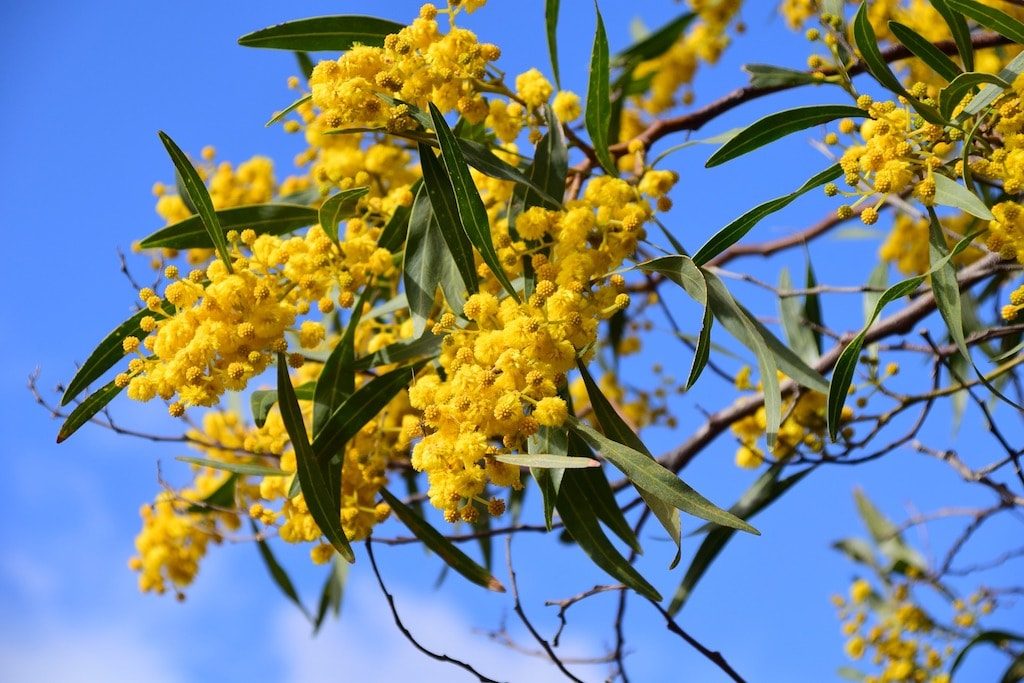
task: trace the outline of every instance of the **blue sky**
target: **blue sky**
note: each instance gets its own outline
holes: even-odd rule
[[[154,132],[163,128],[187,151],[214,143],[221,159],[240,161],[258,152],[276,159],[279,178],[287,174],[301,141],[262,126],[269,114],[294,99],[284,80],[296,71],[289,53],[243,49],[234,40],[250,30],[300,16],[371,11],[400,21],[413,17],[420,2],[145,3],[123,1],[55,6],[9,2],[0,7],[2,78],[0,196],[8,254],[2,277],[0,407],[9,512],[0,540],[0,679],[7,681],[199,681],[260,679],[301,682],[326,674],[349,678],[461,680],[459,672],[422,658],[395,631],[364,557],[353,569],[342,617],[314,640],[294,608],[278,594],[249,543],[213,548],[186,603],[138,594],[126,563],[139,522],[138,507],[157,492],[157,460],[170,480],[180,482],[185,468],[172,460],[184,450],[126,439],[89,426],[60,448],[52,443],[57,426],[23,388],[29,373],[39,366],[43,391],[67,379],[95,342],[127,315],[135,295],[119,271],[116,251],[159,226],[150,190],[153,181],[170,179],[169,164]],[[861,533],[851,493],[860,484],[887,513],[901,519],[914,510],[989,504],[988,497],[962,484],[947,467],[902,450],[866,467],[823,469],[756,521],[764,536],[736,538],[680,616],[683,625],[752,680],[830,680],[846,659],[828,595],[845,589],[855,569],[827,546],[838,537]],[[511,601],[450,579],[434,590],[440,564],[415,547],[379,548],[378,558],[406,622],[428,645],[471,661],[488,675],[514,680],[558,680],[554,668],[491,643],[475,630],[496,628],[505,615],[516,639],[528,643],[511,612]],[[827,164],[802,136],[713,170],[702,169],[707,148],[687,149],[674,160],[682,178],[669,224],[690,249],[746,208],[794,188]],[[556,538],[518,537],[514,549],[524,601],[543,633],[554,632],[554,610],[541,604],[609,580]],[[771,17],[766,3],[747,3],[748,37],[741,37],[716,68],[703,70],[696,84],[699,103],[744,82],[738,65],[750,61],[800,67],[808,46]],[[627,624],[633,680],[665,680],[685,671],[692,680],[720,681],[721,674],[668,633],[650,607],[637,602]],[[464,23],[503,48],[502,67],[512,75],[534,65],[548,72],[540,2],[494,1]],[[724,437],[684,472],[686,480],[724,507],[754,478],[731,465],[735,444]],[[581,93],[594,22],[590,2],[563,0],[560,37],[562,73],[567,86]],[[877,239],[817,243],[811,250],[819,272],[836,284],[860,284],[876,262]],[[564,648],[571,653],[594,656],[608,644],[614,599],[603,595],[575,608]],[[613,51],[626,45],[634,15],[656,27],[681,10],[677,2],[602,3]],[[706,135],[722,132],[788,104],[839,101],[839,92],[804,91],[748,103],[707,127]],[[783,234],[825,214],[824,198],[808,198],[757,227],[760,239]],[[642,566],[663,593],[670,596],[682,573],[664,571],[672,553],[651,530]],[[956,442],[948,438],[949,413],[940,408],[925,434],[933,444],[967,448],[983,442],[972,409]],[[120,401],[114,407],[119,423],[157,432],[173,431],[159,408]],[[691,397],[679,404],[681,431],[653,430],[645,437],[655,453],[677,443],[702,420]],[[308,567],[306,551],[277,547],[307,601],[315,599],[322,578]],[[678,376],[689,366],[689,353],[665,335],[653,336],[647,348]],[[1019,526],[995,524],[968,548],[964,560],[987,558]],[[711,411],[731,401],[730,388],[708,373],[701,381],[696,403]],[[764,263],[754,260],[732,264],[773,279],[782,262],[799,273],[801,256]],[[833,323],[855,328],[862,316],[860,300],[839,299]],[[998,662],[979,654],[969,661],[968,680],[989,680]],[[936,553],[957,528],[948,522],[929,529]],[[771,316],[775,307],[755,290],[729,284]],[[996,617],[991,624],[1019,625],[1024,612],[1017,606]],[[1013,580],[1013,565],[985,576],[989,581]],[[602,680],[604,667],[579,668],[586,680]],[[908,366],[904,386],[923,381],[923,374]],[[684,328],[699,324],[683,306]],[[643,374],[649,366],[633,362],[628,371]],[[531,495],[526,503],[535,515],[539,501]]]

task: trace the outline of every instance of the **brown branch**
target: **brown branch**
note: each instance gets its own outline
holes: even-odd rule
[[[393,596],[387,589],[384,583],[373,553],[371,538],[367,538],[365,544],[368,557],[373,571],[377,579],[379,586],[387,601],[395,624],[406,639],[418,650],[434,660],[452,664],[470,673],[483,683],[499,683],[499,682],[483,675],[467,663],[442,653],[436,653],[426,648],[418,642],[401,620],[396,608]]]
[[[684,443],[659,457],[659,462],[671,470],[677,472],[686,466],[692,458],[734,423],[754,413],[764,404],[764,394],[755,394],[715,413]],[[915,298],[898,313],[878,321],[868,330],[864,340],[865,346],[892,335],[910,332],[915,324],[935,310],[936,306],[935,299],[930,291],[926,291]],[[989,256],[961,270],[957,278],[961,289],[971,286],[995,273],[1000,259],[995,256]],[[813,365],[816,370],[823,373],[832,368],[847,345],[854,335],[848,333]],[[782,393],[787,394],[796,390],[797,384],[790,379],[781,384]]]
[[[540,635],[529,620],[522,606],[519,595],[516,576],[513,566],[511,550],[512,536],[508,535],[506,539],[506,555],[515,612],[535,640],[566,678],[577,683],[583,683],[583,681],[570,672],[554,650],[549,642]]]
[[[545,606],[559,606],[558,617],[560,624],[552,640],[553,645],[557,647],[562,633],[567,624],[565,615],[568,609],[575,604],[585,599],[595,595],[607,592],[625,590],[626,586],[619,584],[613,585],[599,585],[566,599],[545,601]]]

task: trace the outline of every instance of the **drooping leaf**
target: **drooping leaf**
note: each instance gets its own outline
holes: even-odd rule
[[[610,575],[644,596],[660,602],[661,598],[659,593],[618,551],[611,543],[603,532],[584,492],[575,478],[567,476],[563,479],[558,495],[557,508],[566,530],[593,562]]]
[[[757,530],[742,520],[712,504],[673,473],[648,456],[603,435],[571,415],[566,425],[588,445],[623,472],[634,484],[651,494],[660,498],[687,513],[715,523],[758,534]]]
[[[577,361],[577,368],[584,382],[594,414],[605,436],[634,451],[645,455],[653,462],[653,457],[640,438],[618,413],[598,386],[582,361]],[[681,522],[679,512],[675,505],[633,482],[647,505],[669,535],[676,547],[676,553],[670,564],[671,569],[679,562],[681,555]]]
[[[378,47],[383,46],[386,35],[399,32],[404,26],[395,22],[370,16],[347,15],[312,17],[285,22],[246,34],[237,40],[240,45],[248,47],[282,49],[309,52],[323,51],[342,52],[357,44]]]
[[[347,580],[349,563],[345,562],[339,562],[336,557],[332,562],[329,572],[322,589],[314,622],[314,636],[323,623],[328,611],[332,612],[336,618],[340,614],[342,601]]]
[[[294,51],[295,58],[300,70],[307,82],[308,82],[311,77],[315,66],[311,58],[306,52],[300,51]]]
[[[56,441],[58,444],[66,440],[83,425],[90,420],[108,404],[116,396],[120,393],[121,389],[112,381],[87,397],[67,416],[58,433]]]
[[[994,217],[989,209],[981,199],[965,187],[941,174],[936,173],[932,176],[935,183],[935,192],[934,203],[939,205],[957,208],[979,218],[992,221]]]
[[[588,86],[584,117],[586,130],[590,136],[597,159],[608,174],[617,175],[617,166],[609,150],[609,131],[611,119],[609,47],[602,16],[595,0],[596,26],[589,67]]]
[[[289,575],[277,560],[265,539],[259,534],[259,530],[254,521],[250,519],[250,526],[253,534],[256,538],[259,553],[272,578],[282,593],[300,609],[306,618],[312,620],[312,616],[302,602],[294,585]]]
[[[518,295],[508,279],[492,241],[489,219],[485,207],[471,176],[463,154],[457,141],[439,109],[430,102],[430,111],[435,131],[439,142],[448,181],[453,192],[458,210],[457,214],[464,231],[483,259],[503,287],[514,299],[518,299]]]
[[[964,659],[971,650],[978,645],[983,644],[991,644],[998,647],[1001,643],[1012,642],[1024,642],[1024,637],[1019,634],[1001,630],[987,630],[979,633],[972,638],[967,642],[954,659],[950,667],[949,672],[952,677],[963,663]]]
[[[313,397],[312,433],[314,440],[320,435],[330,415],[355,392],[355,376],[354,359],[355,333],[360,321],[363,307],[370,296],[371,289],[367,286],[354,306],[343,334],[326,360],[316,381]]]
[[[467,291],[471,294],[478,291],[477,276],[471,243],[461,223],[459,211],[451,185],[447,178],[444,168],[429,147],[421,143],[419,150],[424,179],[424,184],[433,212],[441,227],[441,232]]]
[[[340,191],[326,200],[321,206],[318,213],[320,225],[332,240],[336,242],[339,240],[339,222],[356,215],[359,200],[369,191],[369,187],[359,187]]]
[[[444,537],[424,519],[385,488],[380,488],[380,494],[395,514],[424,545],[438,555],[449,566],[474,583],[496,592],[505,592],[503,585],[486,569],[478,564]]]
[[[557,35],[557,30],[560,0],[545,0],[545,21],[547,42],[552,69],[556,87],[561,88],[558,60]]]
[[[819,353],[816,340],[813,332],[803,317],[805,307],[799,296],[784,296],[779,299],[779,306],[783,328],[790,347],[805,361],[809,364],[817,360]],[[787,268],[780,270],[779,287],[780,291],[789,291],[793,290],[793,284]]]
[[[404,252],[403,280],[408,308],[413,320],[415,338],[419,338],[423,333],[434,306],[436,290],[444,275],[444,266],[447,253],[447,246],[439,228],[436,224],[431,206],[425,190],[421,189],[417,194],[414,200],[410,217],[408,235]]]
[[[265,125],[265,127],[269,127],[282,120],[291,112],[297,109],[305,103],[311,101],[312,96],[310,93],[299,98],[282,110],[277,112],[269,119]]]
[[[720,230],[703,245],[692,258],[693,262],[699,266],[704,265],[741,239],[765,217],[787,206],[800,196],[841,176],[843,172],[840,164],[834,164],[811,178],[795,191],[768,201],[750,210]]]
[[[558,497],[558,493],[565,470],[561,467],[548,468],[544,467],[537,468],[531,467],[530,471],[541,492],[545,522],[548,531],[552,530],[553,514]],[[562,456],[567,455],[567,434],[565,430],[545,426],[541,426],[536,433],[528,437],[527,446],[528,453],[532,456],[540,454],[556,454]]]
[[[190,456],[177,456],[176,460],[203,467],[244,475],[265,477],[272,476],[288,476],[290,473],[275,467],[250,463],[231,462]]]
[[[784,465],[776,463],[766,470],[729,510],[738,517],[748,520],[778,500],[794,485],[804,478],[813,468],[808,468],[784,479],[779,479]],[[682,608],[697,584],[736,532],[733,529],[717,526],[709,529],[706,537],[698,548],[667,610],[671,615],[675,615]]]
[[[639,555],[643,552],[640,543],[617,501],[613,490],[602,468],[568,469],[564,474],[564,478],[571,478],[580,488],[594,513],[603,524]],[[595,455],[586,442],[573,432],[565,432],[567,454],[577,457],[594,459]]]
[[[805,298],[803,316],[812,326],[812,334],[814,337],[817,354],[820,354],[822,350],[822,337],[821,328],[823,328],[823,319],[819,294],[808,294]],[[805,278],[805,287],[809,290],[817,287],[817,280],[813,268],[809,252],[807,258]]]
[[[910,27],[895,21],[889,21],[888,26],[893,35],[911,52],[946,81],[951,82],[962,73],[959,67],[930,41],[919,34]]]
[[[286,356],[279,352],[277,361],[278,369],[278,393],[282,418],[295,452],[297,475],[302,493],[310,513],[320,530],[341,556],[351,563],[356,560],[341,523],[340,514],[340,490],[332,491],[329,486],[329,479],[325,463],[320,461],[309,441],[302,415],[289,375]]]
[[[317,209],[295,204],[264,204],[243,206],[220,210],[215,212],[221,228],[225,230],[237,230],[252,229],[258,234],[281,235],[317,223]],[[142,240],[139,245],[143,248],[168,248],[179,249],[202,248],[214,248],[214,243],[201,217],[196,214],[183,220],[160,229]]]
[[[158,135],[165,147],[180,177],[182,187],[192,203],[206,230],[212,243],[216,248],[228,272],[232,271],[232,263],[225,235],[220,223],[207,188],[195,168],[184,153],[172,139],[163,131],[159,131]]]
[[[843,118],[863,118],[868,115],[866,111],[849,105],[813,105],[781,111],[762,118],[743,129],[724,144],[706,161],[705,166],[710,168],[748,153],[792,133]]]
[[[262,428],[264,425],[270,410],[277,402],[278,398],[276,390],[256,390],[250,396],[250,402],[252,415],[256,426]],[[296,397],[301,400],[312,400],[314,394],[315,382],[307,382],[295,388]]]

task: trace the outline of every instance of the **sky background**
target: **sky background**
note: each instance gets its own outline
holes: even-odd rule
[[[162,128],[190,153],[213,143],[220,159],[238,162],[258,153],[275,158],[279,180],[289,173],[302,140],[262,126],[270,113],[295,99],[284,83],[296,70],[290,53],[240,48],[234,39],[251,30],[300,16],[367,11],[404,22],[413,17],[420,2],[210,2],[144,3],[124,1],[50,4],[5,2],[0,8],[0,137],[0,201],[9,260],[1,270],[0,411],[9,512],[0,537],[0,681],[307,681],[330,676],[352,680],[471,680],[458,671],[423,658],[396,631],[360,548],[340,618],[313,640],[300,614],[276,590],[250,543],[212,547],[186,602],[137,593],[135,576],[126,566],[139,525],[138,508],[157,492],[157,461],[171,481],[181,482],[187,469],[172,459],[186,450],[131,440],[90,425],[59,448],[53,443],[58,424],[32,402],[25,380],[38,367],[46,396],[130,310],[135,294],[118,270],[117,251],[160,226],[150,189],[155,180],[171,180],[170,165],[155,133]],[[862,534],[851,492],[861,485],[884,511],[899,519],[917,510],[990,504],[990,496],[961,484],[951,470],[910,451],[900,451],[863,467],[822,469],[755,521],[763,537],[737,536],[680,615],[682,625],[752,681],[829,681],[846,661],[829,594],[844,591],[857,569],[828,547],[836,538]],[[506,680],[559,681],[556,670],[542,660],[516,655],[478,632],[496,628],[505,617],[518,642],[533,646],[514,622],[509,595],[494,595],[451,578],[435,590],[440,564],[417,547],[379,548],[377,557],[404,620],[424,644],[473,663],[483,673]],[[689,249],[754,204],[789,191],[828,163],[800,135],[714,170],[702,169],[708,147],[686,150],[673,159],[682,179],[668,223]],[[554,633],[556,614],[542,603],[611,581],[572,548],[539,535],[517,537],[514,552],[524,603],[543,634]],[[747,61],[801,67],[810,48],[770,15],[768,3],[751,2],[743,15],[751,30],[696,81],[699,104],[744,82],[739,66]],[[627,632],[632,680],[721,680],[723,675],[666,631],[650,606],[634,601]],[[490,7],[460,22],[503,48],[501,67],[512,75],[534,65],[549,73],[541,1],[492,0]],[[684,472],[687,481],[720,505],[728,506],[756,476],[733,467],[734,441],[723,437]],[[593,28],[593,7],[583,0],[563,0],[559,39],[564,85],[582,93]],[[876,262],[877,238],[815,243],[811,250],[820,277],[836,284],[861,284]],[[568,655],[594,656],[610,644],[614,597],[601,595],[575,608],[563,647]],[[655,28],[682,10],[677,2],[601,3],[613,52],[628,45],[634,17]],[[972,408],[954,440],[946,407],[938,408],[924,435],[933,445],[957,447],[977,463],[993,453]],[[701,131],[709,137],[791,104],[840,101],[839,92],[807,90],[745,104]],[[782,235],[825,215],[827,200],[809,197],[758,226],[754,239]],[[683,571],[666,572],[672,552],[649,525],[642,568],[665,596],[672,595]],[[625,366],[631,377],[642,377],[654,357],[680,377],[689,365],[690,353],[666,335],[652,335],[646,361]],[[317,597],[324,568],[309,568],[307,550],[274,545],[308,603]],[[160,407],[120,400],[113,405],[118,422],[151,432],[174,433]],[[651,430],[644,436],[654,453],[672,447],[702,420],[691,396],[680,404],[680,431]],[[966,549],[964,562],[995,555],[1021,527],[1005,521],[994,523]],[[730,387],[706,372],[695,402],[712,411],[733,400]],[[910,538],[927,552],[940,553],[959,526],[942,522]],[[968,658],[964,680],[992,680],[1000,662],[980,651]],[[833,325],[856,328],[862,316],[859,298],[835,299]],[[732,264],[773,279],[781,263],[800,273],[802,254],[768,263],[751,260]],[[1020,628],[1024,611],[1018,606],[1001,610],[989,624]],[[729,285],[770,316],[775,307],[755,290]],[[1020,576],[1021,562],[984,575],[993,584]],[[602,680],[606,667],[576,667],[584,680]],[[900,380],[908,388],[925,377],[908,366]],[[691,333],[699,321],[683,306],[680,320]],[[497,574],[504,581],[504,544],[496,544]],[[535,519],[539,498],[528,494],[526,508]],[[683,568],[697,545],[687,541]]]

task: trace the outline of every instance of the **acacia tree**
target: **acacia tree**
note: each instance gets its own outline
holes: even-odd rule
[[[598,12],[584,99],[558,85],[558,0],[545,2],[551,80],[536,68],[511,78],[499,69],[501,50],[458,25],[461,15],[482,9],[483,0],[451,0],[445,9],[426,4],[409,25],[359,15],[299,19],[244,35],[241,45],[295,51],[302,74],[290,83],[301,95],[267,122],[306,136],[298,174],[276,183],[269,159],[215,164],[212,147],[191,160],[166,133],[159,136],[175,167],[175,185],[154,187],[166,226],[137,243],[155,262],[157,281],[139,290],[140,310],[101,341],[62,392],[60,442],[89,421],[129,435],[188,443],[192,485],[165,489],[145,508],[133,566],[143,591],[183,593],[212,541],[253,541],[282,592],[303,606],[267,540],[306,545],[315,564],[332,564],[311,621],[318,627],[338,601],[357,540],[379,581],[373,544],[419,542],[468,580],[494,592],[507,590],[489,564],[491,540],[537,529],[559,530],[614,581],[554,602],[562,619],[574,604],[606,591],[620,596],[611,677],[627,680],[621,622],[628,594],[651,602],[676,634],[735,680],[744,680],[723,654],[705,647],[673,619],[734,533],[758,533],[748,520],[822,467],[850,466],[909,448],[948,464],[963,480],[991,492],[991,506],[954,513],[942,510],[893,523],[858,492],[857,504],[871,537],[837,542],[863,574],[836,603],[856,679],[868,681],[948,681],[974,645],[991,645],[1007,655],[1005,681],[1024,676],[1024,634],[985,629],[984,618],[1014,586],[988,586],[961,597],[949,585],[950,578],[990,566],[961,567],[956,560],[966,541],[989,521],[1024,506],[1020,443],[992,414],[998,408],[1020,419],[1024,287],[1015,282],[1024,259],[1024,209],[1015,200],[1024,188],[1024,12],[974,0],[885,1],[784,0],[779,11],[818,48],[805,71],[750,63],[746,85],[697,108],[689,85],[701,64],[716,62],[739,26],[740,2],[692,0],[687,12],[612,53]],[[699,141],[686,138],[744,102],[794,88],[812,88],[826,104],[787,109],[703,142],[717,147],[705,165],[721,165],[798,131],[815,130],[829,165],[798,188],[743,213],[701,245],[687,244],[671,230],[672,153]],[[737,258],[799,250],[855,220],[889,230],[878,265],[862,287],[820,281],[810,259],[800,286],[783,270],[776,285],[726,268]],[[726,377],[738,394],[666,454],[652,455],[638,434],[649,425],[676,426],[665,397],[697,387],[705,371]],[[736,439],[736,465],[758,471],[749,489],[726,510],[688,486],[679,472],[726,434]],[[693,357],[681,383],[656,366],[649,382],[625,381],[617,360],[637,350],[653,319],[669,324]],[[919,440],[923,428],[941,402],[974,405],[999,454],[960,453]],[[675,544],[674,566],[687,568],[669,601],[634,566],[642,530],[657,523]],[[836,198],[834,212],[808,227],[765,242],[748,236],[761,220],[814,190]],[[124,390],[131,401],[161,400],[186,428],[173,438],[144,434],[114,422],[107,405]],[[966,522],[940,563],[930,563],[903,538],[906,528],[958,513]],[[755,284],[777,299],[781,336],[724,285],[730,278]],[[581,680],[558,653],[557,639],[532,627],[508,561],[515,611],[550,662],[570,680]],[[835,329],[829,313],[853,297],[866,301],[862,329]],[[726,373],[722,334],[747,347],[756,368]],[[928,365],[915,391],[894,388],[891,381],[905,356]],[[491,681],[470,662],[429,651],[408,631],[382,581],[397,627],[425,653]],[[683,516],[703,520],[696,548],[682,543]],[[252,414],[226,406],[225,395],[245,391]],[[674,310],[685,297],[703,314],[683,321]],[[480,540],[487,562],[479,563],[459,546]],[[990,565],[1022,555],[1010,539]],[[340,57],[313,63],[310,51],[335,51]],[[116,376],[91,394],[86,389],[112,371]],[[254,389],[269,374],[276,389]],[[904,279],[888,285],[892,265]],[[413,535],[394,537],[395,523]]]

